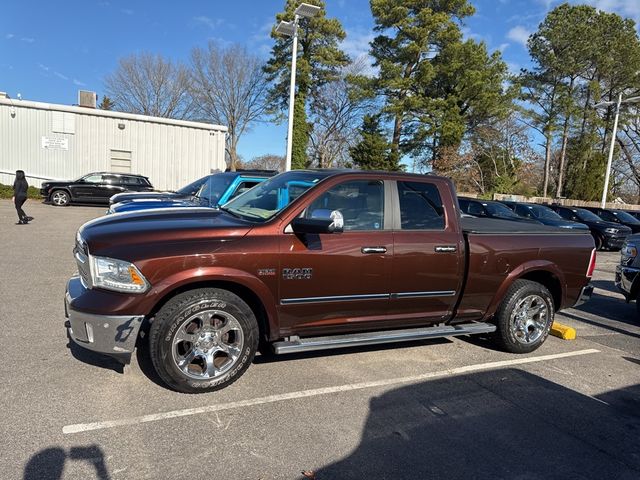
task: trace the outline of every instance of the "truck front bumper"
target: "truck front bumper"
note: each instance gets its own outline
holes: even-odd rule
[[[78,345],[84,348],[110,356],[126,364],[130,363],[131,355],[135,348],[137,338],[144,315],[100,315],[81,311],[74,309],[74,302],[87,290],[82,284],[79,276],[74,276],[68,282],[65,295],[65,315],[67,319],[66,324],[69,338]]]
[[[632,300],[634,284],[636,283],[636,280],[640,274],[640,269],[621,265],[616,266],[615,281],[615,286],[622,292],[626,299],[628,301]]]

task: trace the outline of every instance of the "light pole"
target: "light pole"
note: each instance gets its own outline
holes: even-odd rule
[[[620,107],[622,103],[634,103],[640,101],[640,96],[632,97],[625,99],[622,98],[622,92],[618,96],[617,102],[609,101],[601,102],[592,106],[596,108],[613,105],[614,103],[616,106],[613,129],[612,134],[606,170],[605,177],[604,187],[601,202],[601,208],[605,209],[605,206],[608,190],[611,166],[613,156],[618,124]]]
[[[280,34],[293,37],[290,87],[289,103],[288,122],[287,147],[285,171],[291,170],[292,148],[292,139],[294,110],[295,85],[297,54],[298,32],[298,23],[300,18],[304,17],[308,18],[316,16],[321,9],[319,6],[302,3],[296,8],[293,22],[281,21],[276,28],[275,31]]]

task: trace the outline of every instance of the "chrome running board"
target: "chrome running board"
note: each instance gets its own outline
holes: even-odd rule
[[[365,345],[371,345],[398,342],[403,342],[454,336],[470,335],[494,332],[497,326],[489,323],[474,322],[464,324],[427,327],[408,329],[380,331],[316,337],[301,338],[296,335],[285,340],[272,343],[274,353],[279,354],[351,347]]]

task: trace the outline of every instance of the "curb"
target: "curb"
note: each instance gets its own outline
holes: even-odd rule
[[[551,327],[550,334],[556,337],[560,338],[564,340],[576,340],[576,331],[574,328],[561,324],[557,322],[554,322]]]

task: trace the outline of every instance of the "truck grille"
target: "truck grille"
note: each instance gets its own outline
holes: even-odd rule
[[[89,260],[88,250],[86,244],[76,241],[74,249],[74,255],[78,267],[78,271],[83,285],[87,288],[91,288],[91,278]]]

